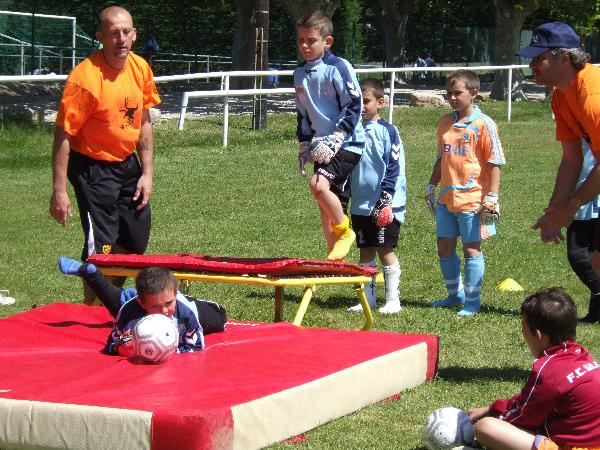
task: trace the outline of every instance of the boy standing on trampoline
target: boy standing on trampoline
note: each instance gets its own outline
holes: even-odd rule
[[[147,314],[162,314],[174,321],[179,331],[180,340],[177,352],[190,352],[204,349],[204,335],[224,331],[227,319],[225,308],[213,302],[200,300],[180,293],[177,289],[177,280],[169,269],[158,267],[148,267],[141,270],[136,277],[136,287],[123,289],[110,283],[93,263],[83,263],[63,256],[58,259],[59,270],[64,274],[79,276],[87,282],[99,299],[115,319],[114,325],[105,348],[106,353],[128,357],[134,354],[133,343],[129,337],[137,322]]]
[[[440,117],[437,130],[438,144],[437,158],[425,194],[426,204],[435,216],[438,254],[442,273],[448,293],[447,298],[431,303],[435,307],[463,306],[458,313],[459,317],[470,316],[480,311],[480,294],[485,266],[480,241],[495,234],[495,224],[499,218],[499,207],[498,198],[500,179],[500,168],[505,162],[496,124],[472,102],[479,91],[480,82],[477,74],[469,70],[457,70],[446,78],[447,99],[454,112]],[[463,244],[464,262],[464,288],[461,277],[460,260],[456,253],[457,239],[460,235]],[[436,185],[441,182],[441,189],[436,200],[435,193]]]
[[[353,172],[351,179],[352,205],[352,225],[357,235],[357,245],[360,251],[360,265],[375,267],[377,254],[382,264],[385,282],[386,304],[378,311],[384,314],[398,313],[401,309],[399,291],[400,265],[394,249],[397,245],[400,232],[400,224],[404,222],[406,195],[405,161],[403,145],[397,129],[378,115],[385,102],[383,82],[379,79],[367,78],[360,81],[363,99],[362,120],[366,135],[367,144],[361,160]],[[368,303],[372,308],[376,308],[375,285],[373,281],[365,290]],[[362,312],[361,303],[349,308],[349,312]]]
[[[329,50],[333,42],[333,28],[330,18],[319,10],[302,18],[297,25],[298,48],[305,61],[294,70],[294,83],[296,94],[297,120],[297,135],[299,142],[299,158],[301,174],[305,175],[304,162],[315,163],[310,185],[311,192],[320,209],[322,224],[328,247],[328,260],[341,260],[346,257],[356,237],[350,226],[349,219],[343,210],[341,198],[346,189],[350,174],[361,158],[365,143],[365,134],[360,121],[362,106],[362,98],[354,70],[347,61],[332,54]]]

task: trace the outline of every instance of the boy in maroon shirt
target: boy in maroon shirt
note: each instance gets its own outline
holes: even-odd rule
[[[522,335],[535,359],[527,382],[519,394],[505,400],[497,400],[488,407],[468,409],[467,414],[475,423],[475,438],[487,449],[559,450],[582,449],[600,449],[600,366],[585,348],[574,342],[577,322],[576,308],[570,296],[561,288],[551,288],[531,295],[525,299],[521,307],[522,325]]]

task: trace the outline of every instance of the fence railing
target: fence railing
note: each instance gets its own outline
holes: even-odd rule
[[[87,48],[78,48],[75,53],[71,47],[63,47],[43,45],[35,45],[36,53],[34,57],[35,65],[36,69],[41,72],[45,68],[49,67],[52,72],[57,71],[60,75],[64,72],[69,72],[76,64],[80,62],[88,56],[89,52]],[[31,57],[30,52],[32,46],[28,44],[0,43],[0,58],[8,60],[11,59],[18,59],[17,65],[20,75],[24,75],[28,72],[27,67],[30,66]],[[16,50],[11,54],[10,49]]]
[[[193,76],[181,75],[156,77],[156,82],[182,80],[194,78],[221,78],[221,89],[184,92],[182,97],[178,128],[183,131],[186,114],[190,99],[195,98],[205,98],[218,97],[223,98],[223,147],[228,146],[229,98],[232,97],[283,94],[295,95],[295,88],[270,88],[235,90],[229,89],[231,77],[268,77],[289,76],[293,75],[293,70],[271,70],[267,71],[244,71],[216,72],[205,74],[194,74]],[[367,74],[384,73],[389,74],[389,85],[386,91],[389,97],[388,122],[392,122],[394,108],[395,82],[397,74],[406,73],[429,72],[450,72],[460,69],[466,69],[476,71],[487,71],[508,70],[507,86],[512,86],[513,70],[527,68],[527,65],[506,65],[504,66],[480,66],[458,67],[424,67],[384,68],[368,68],[356,69],[357,74]],[[507,96],[507,121],[511,122],[512,110],[512,96],[509,92]]]
[[[227,70],[232,64],[232,57],[215,55],[183,53],[158,52],[151,55],[154,67],[156,73],[173,73],[182,74],[205,73]],[[77,44],[77,47],[34,44],[34,67],[40,70],[46,67],[59,74],[67,74],[74,66],[98,49],[96,43],[86,36],[76,34],[79,41],[85,41],[84,45]],[[17,74],[24,75],[31,71],[32,55],[32,45],[28,42],[21,41],[8,35],[0,33],[0,39],[8,42],[0,42],[0,61],[14,61],[14,64],[0,64],[0,73],[15,75]],[[293,68],[297,63],[293,61],[270,61],[272,65],[279,68]],[[143,49],[135,49],[136,54],[144,56]]]
[[[269,70],[267,71],[237,71],[202,73],[162,76],[154,77],[157,83],[181,80],[204,79],[217,78],[221,80],[220,89],[183,92],[178,125],[178,130],[183,130],[186,114],[190,99],[197,98],[212,98],[216,97],[223,98],[223,146],[228,147],[229,97],[268,95],[295,95],[295,90],[291,88],[229,89],[231,77],[268,77],[293,76],[293,70]],[[359,68],[355,70],[359,74],[371,74],[382,73],[389,74],[388,86],[386,90],[389,96],[388,122],[392,122],[394,107],[394,97],[396,89],[394,82],[398,74],[405,73],[430,72],[449,72],[459,69],[466,69],[476,71],[495,71],[504,70],[508,71],[508,77],[507,86],[512,86],[513,70],[527,68],[527,65],[507,65],[503,66],[479,66],[457,67],[427,67],[423,68],[415,67],[393,68]],[[66,79],[66,75],[26,75],[24,76],[0,76],[0,82],[39,82],[62,81]],[[512,96],[509,92],[507,96],[507,121],[511,122],[512,110]]]

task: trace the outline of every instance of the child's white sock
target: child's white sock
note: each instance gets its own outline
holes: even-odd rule
[[[386,298],[386,304],[378,311],[384,314],[391,314],[398,313],[401,309],[399,290],[399,286],[401,271],[399,261],[396,261],[395,263],[389,266],[384,266],[383,269],[385,282]]]
[[[371,283],[365,284],[364,289],[365,295],[369,304],[369,306],[373,309],[377,307],[376,298],[376,287],[374,277],[372,277]],[[362,312],[363,309],[361,304],[359,303],[347,309],[350,312]],[[376,267],[376,259],[363,263],[359,263],[360,266],[367,267]]]

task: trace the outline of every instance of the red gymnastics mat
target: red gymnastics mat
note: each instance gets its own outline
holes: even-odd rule
[[[89,257],[88,261],[102,267],[120,267],[139,268],[151,266],[157,266],[166,267],[174,271],[208,272],[244,275],[260,275],[273,277],[294,276],[328,275],[349,276],[371,276],[377,273],[377,269],[343,261],[308,260],[293,258],[241,258],[214,256],[199,254],[148,254],[144,255],[130,254],[94,254]]]
[[[113,322],[103,307],[56,303],[0,320],[0,448],[110,449],[116,448],[155,449],[246,449],[259,448],[298,434],[431,379],[437,370],[438,336],[303,328],[287,323],[265,323],[229,322],[226,332],[207,335],[205,351],[178,355],[161,365],[146,365],[134,360],[100,353]]]

